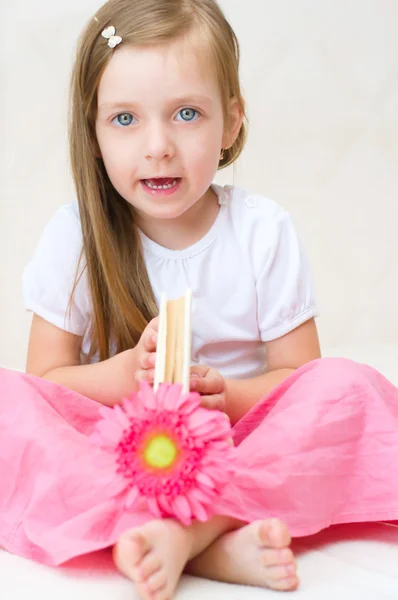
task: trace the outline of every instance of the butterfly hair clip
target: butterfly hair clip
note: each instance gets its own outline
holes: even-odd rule
[[[108,40],[108,45],[110,48],[114,48],[119,44],[122,42],[122,37],[116,35],[116,31],[114,26],[109,26],[103,30],[101,36]]]

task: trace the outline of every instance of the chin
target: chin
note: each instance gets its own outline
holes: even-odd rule
[[[186,206],[165,207],[159,207],[159,206],[152,208],[152,211],[148,206],[148,210],[143,209],[143,211],[146,215],[148,217],[160,220],[170,221],[171,220],[177,219],[182,216],[190,210],[194,204]]]

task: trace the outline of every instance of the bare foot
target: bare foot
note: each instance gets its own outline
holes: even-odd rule
[[[220,537],[201,554],[188,563],[186,571],[194,575],[225,582],[265,587],[280,591],[290,591],[296,589],[299,583],[296,571],[296,563],[292,552],[290,548],[291,538],[286,525],[277,519],[270,519],[252,523],[234,531],[226,533]]]
[[[115,546],[113,554],[115,563],[119,570],[132,580],[136,585],[137,592],[142,600],[171,600],[183,570],[191,552],[191,538],[188,530],[174,520],[164,519],[166,520],[153,520],[138,528],[130,531],[123,535]]]

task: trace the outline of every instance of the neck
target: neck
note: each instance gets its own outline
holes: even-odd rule
[[[173,250],[182,250],[194,244],[204,237],[212,226],[219,212],[219,207],[217,194],[210,187],[203,197],[199,200],[189,209],[178,218],[165,220],[163,219],[156,220],[156,219],[147,220],[143,218],[138,219],[137,225],[145,235],[158,244],[166,248]]]

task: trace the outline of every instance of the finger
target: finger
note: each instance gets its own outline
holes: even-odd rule
[[[197,378],[190,380],[191,390],[204,395],[208,395],[219,394],[224,392],[225,387],[225,383],[223,378],[218,376],[214,376],[209,375],[208,377]]]
[[[213,410],[225,411],[225,397],[221,394],[213,394],[215,395],[201,396],[201,406],[208,409]]]
[[[149,369],[155,367],[156,361],[156,355],[155,351],[150,353],[144,353],[141,358],[140,364],[139,366],[143,369]]]
[[[144,341],[143,345],[145,350],[148,352],[152,352],[156,350],[157,346],[158,333],[156,331],[148,329],[145,333],[143,342]]]
[[[150,321],[147,326],[147,329],[151,329],[155,331],[158,331],[159,327],[159,316],[157,316]]]
[[[209,371],[211,369],[210,368],[204,365],[195,365],[190,368],[190,376],[195,378],[200,377],[205,377]]]
[[[135,374],[135,378],[137,382],[141,381],[145,381],[148,383],[153,383],[154,379],[154,369],[145,369],[147,370],[139,369],[141,370],[137,370]]]

